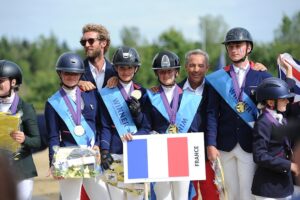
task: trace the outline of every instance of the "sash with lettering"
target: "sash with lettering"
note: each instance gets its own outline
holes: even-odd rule
[[[80,136],[76,135],[74,131],[76,124],[73,119],[72,116],[71,112],[69,111],[68,107],[61,94],[58,90],[54,95],[49,98],[48,101],[52,106],[61,118],[63,119],[74,139],[78,145],[86,146],[93,146],[95,142],[95,136],[94,132],[86,121],[82,114],[80,116],[80,123],[81,125],[84,129],[84,134]],[[73,109],[76,109],[76,106],[74,102],[67,96],[70,100]]]
[[[178,132],[181,133],[187,133],[191,125],[198,108],[199,105],[201,101],[202,97],[201,95],[197,95],[188,90],[184,90],[183,93],[179,108],[176,114],[176,119],[175,123],[178,128]],[[160,92],[154,93],[147,89],[147,93],[150,100],[152,104],[163,116],[163,117],[169,121],[171,121],[163,102],[160,93],[164,91],[161,88]],[[182,91],[177,85],[176,86],[175,90],[180,91]]]
[[[242,99],[241,99],[245,104],[245,112],[239,112],[236,110],[236,106],[238,102],[238,97],[236,96],[233,84],[233,80],[223,68],[213,73],[206,76],[206,79],[225,101],[242,119],[252,128],[257,117],[258,111],[255,104],[254,103],[246,93],[242,91],[242,94],[240,95]]]
[[[113,87],[115,88],[103,88],[99,91],[102,97],[105,104],[117,130],[119,135],[122,136],[127,133],[134,133],[138,130],[137,129],[133,120],[130,112],[126,102],[123,96],[118,87]]]

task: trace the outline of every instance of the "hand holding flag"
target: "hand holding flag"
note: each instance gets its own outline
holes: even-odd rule
[[[279,55],[277,61],[278,65],[279,77],[280,78],[284,80],[287,77],[292,79],[295,80],[296,84],[294,88],[293,88],[295,93],[299,95],[300,95],[300,62],[292,57],[291,55],[287,53],[284,53]],[[298,97],[297,98],[296,96],[295,101],[297,101]]]

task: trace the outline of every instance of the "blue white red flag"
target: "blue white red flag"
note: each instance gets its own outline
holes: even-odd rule
[[[158,134],[133,136],[133,140],[129,142],[124,142],[123,148],[124,168],[124,179],[125,183],[151,182],[170,181],[204,180],[206,178],[205,173],[205,164],[204,141],[203,133],[189,133],[185,134]]]
[[[283,58],[287,60],[293,67],[292,73],[293,75],[293,79],[294,79],[296,83],[296,87],[294,89],[294,93],[300,95],[300,61],[297,60],[291,57],[293,56],[289,55],[291,54],[286,53],[282,54]],[[286,70],[282,67],[280,67],[280,63],[278,60],[279,71],[278,69],[279,74],[279,78],[283,79],[283,81],[286,77]]]

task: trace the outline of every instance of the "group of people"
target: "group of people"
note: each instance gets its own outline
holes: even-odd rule
[[[123,154],[123,142],[132,140],[132,136],[152,133],[171,134],[205,132],[206,158],[205,164],[206,180],[159,182],[151,184],[151,199],[166,200],[178,200],[193,199],[216,200],[221,198],[215,183],[215,175],[211,163],[220,158],[224,171],[226,191],[226,199],[231,200],[272,199],[290,199],[293,193],[292,172],[296,177],[299,173],[298,164],[291,159],[292,143],[286,135],[275,137],[272,133],[276,127],[286,125],[285,116],[293,117],[300,113],[299,104],[288,104],[293,95],[291,91],[295,84],[292,78],[292,65],[282,59],[288,77],[284,81],[273,77],[260,65],[250,61],[248,56],[253,51],[253,41],[249,32],[243,28],[234,28],[228,31],[225,37],[224,44],[231,64],[206,76],[209,66],[209,56],[205,51],[197,49],[186,52],[184,64],[188,77],[179,83],[175,82],[182,64],[178,56],[172,51],[162,50],[153,57],[152,68],[158,80],[158,86],[147,90],[134,81],[134,77],[142,66],[139,54],[135,48],[123,46],[117,49],[112,57],[112,64],[104,57],[110,45],[109,32],[102,25],[88,24],[83,27],[80,43],[84,48],[86,56],[85,60],[75,53],[69,52],[64,53],[57,59],[56,70],[60,80],[60,87],[47,101],[45,107],[45,115],[49,148],[49,166],[51,167],[55,148],[73,146],[88,147],[101,154],[101,165],[104,170],[109,169],[114,160],[112,154]],[[23,113],[20,129],[12,132],[11,137],[23,146],[18,159],[13,159],[13,165],[17,167],[20,175],[18,182],[19,199],[30,199],[32,194],[33,177],[37,175],[30,150],[41,145],[34,108],[20,99],[17,92],[22,81],[22,72],[19,66],[11,61],[0,60],[0,112]],[[60,191],[63,200],[88,199],[114,200],[131,199],[144,199],[143,195],[135,195],[104,182],[100,177],[80,179],[67,179],[53,174],[54,178],[59,181]],[[85,198],[82,192],[86,193]]]

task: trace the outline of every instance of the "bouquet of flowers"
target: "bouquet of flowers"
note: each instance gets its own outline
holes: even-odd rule
[[[142,195],[144,192],[144,184],[136,183],[128,184],[127,182],[125,185],[124,180],[124,176],[123,159],[123,155],[113,154],[112,155],[114,161],[111,165],[109,169],[105,170],[102,175],[102,177],[103,181],[109,184],[124,190],[131,193],[135,195]]]
[[[77,147],[60,147],[55,149],[55,153],[53,159],[52,166],[52,174],[56,176],[60,176],[66,178],[91,178],[97,176],[99,173],[100,167],[98,162],[97,164],[97,152],[89,148]]]

